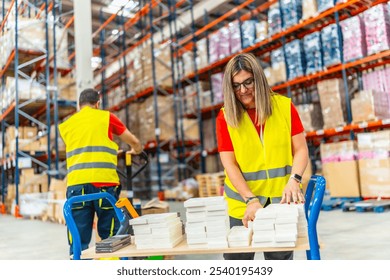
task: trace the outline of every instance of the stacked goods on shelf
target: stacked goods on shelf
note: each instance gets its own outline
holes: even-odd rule
[[[386,130],[370,133],[360,133],[357,135],[358,143],[358,156],[360,180],[360,184],[362,197],[367,198],[373,197],[380,198],[389,198],[390,196],[390,130]]]
[[[213,100],[212,105],[221,103],[222,101],[223,103],[223,92],[222,88],[223,74],[221,71],[220,73],[216,73],[211,75],[211,85],[213,93]]]
[[[159,48],[155,48],[154,51],[155,58],[154,69],[152,67],[152,50],[149,41],[145,46],[142,51],[142,56],[143,78],[144,88],[153,87],[153,71],[155,71],[157,85],[167,88],[172,88],[171,65],[170,48],[168,47],[160,46]]]
[[[198,183],[199,192],[199,196],[202,197],[220,196],[222,193],[222,189],[224,185],[225,176],[224,172],[217,172],[215,173],[211,173],[199,174],[195,176]]]
[[[243,21],[241,26],[242,36],[242,46],[244,49],[254,44],[256,40],[256,21],[252,20],[245,20],[247,21]]]
[[[241,49],[241,37],[240,26],[239,21],[233,21],[228,24],[230,35],[230,42],[231,54],[234,54],[240,51]]]
[[[341,63],[341,53],[340,48],[341,44],[338,29],[339,31],[339,26],[335,23],[327,26],[321,29],[321,38],[323,58],[324,67],[328,67],[337,64]]]
[[[248,226],[248,228],[244,226],[235,226],[230,229],[230,231],[228,235],[228,244],[230,248],[239,247],[247,247],[251,245],[252,239],[253,231],[251,226]]]
[[[267,76],[268,81],[271,86],[279,83],[284,82],[287,80],[287,75],[286,64],[285,62],[283,48],[279,48],[274,50],[271,52],[271,67],[269,71],[270,72],[268,78]]]
[[[347,118],[346,113],[346,104],[344,86],[343,80],[339,79],[330,79],[328,80],[324,80],[317,83],[318,90],[324,123],[324,128],[333,128],[339,126],[345,126]]]
[[[183,53],[181,57],[183,65],[183,75],[186,76],[187,76],[195,72],[195,68],[194,66],[193,59],[194,55],[193,55],[192,51],[187,51]]]
[[[268,34],[270,37],[282,31],[282,17],[280,12],[279,5],[280,4],[276,3],[272,5],[271,5],[268,11]]]
[[[357,123],[367,121],[371,121],[376,119],[376,117],[374,105],[373,92],[368,90],[362,90],[355,94],[352,100],[351,101],[352,121],[353,123]]]
[[[206,81],[199,81],[198,84],[199,88],[198,93],[197,92],[197,88],[195,84],[191,84],[183,88],[185,98],[184,102],[185,108],[185,113],[190,114],[196,114],[198,106],[197,103],[197,94],[199,95],[199,108],[205,108],[215,104],[215,101],[212,100],[211,90],[211,86],[210,82]],[[217,74],[213,74],[216,75],[214,79],[215,79],[219,76]]]
[[[218,60],[222,59],[230,55],[231,54],[230,37],[230,31],[228,26],[224,26],[226,27],[223,27],[218,30],[220,42],[219,44],[219,48],[218,52],[219,56]]]
[[[24,18],[19,16],[18,19],[18,49],[21,50],[32,51],[36,52],[41,53],[45,52],[46,47],[45,26],[44,21],[37,19]],[[6,27],[7,27],[1,37],[2,41],[2,46],[0,56],[0,65],[2,69],[7,61],[12,51],[15,47],[15,19],[12,15],[8,19]]]
[[[196,42],[196,47],[197,51],[196,56],[197,61],[196,59],[198,69],[201,69],[207,66],[208,65],[207,50],[207,39],[206,37],[201,39]]]
[[[47,136],[41,137],[38,136],[38,128],[34,126],[33,127],[25,126],[20,126],[18,130],[18,136],[19,150],[22,151],[33,153],[40,151],[47,151]],[[7,153],[16,154],[16,131],[15,126],[9,126],[6,130],[5,136],[6,140],[6,145],[4,148]]]
[[[213,33],[209,36],[209,62],[210,64],[215,62],[219,60],[219,48],[220,40],[219,33],[217,32]]]
[[[366,50],[365,32],[364,28],[364,24],[361,14],[348,18],[340,22],[342,32],[343,42],[343,54],[344,62],[353,61],[365,57],[367,53]]]
[[[282,19],[283,28],[286,29],[294,25],[298,24],[300,20],[302,17],[302,0],[281,0],[280,3],[281,3],[281,7]]]
[[[58,89],[58,99],[61,100],[77,101],[77,97],[76,80],[72,77],[59,77],[57,81]]]
[[[27,18],[19,15],[18,20],[18,50],[33,52],[42,54],[46,52],[46,33],[45,22],[40,19]],[[2,46],[0,49],[0,67],[2,68],[6,63],[12,51],[15,47],[15,21],[14,14],[11,13],[7,21],[6,28],[2,34],[1,38]],[[58,68],[67,69],[69,68],[69,62],[67,50],[68,44],[67,31],[63,28],[57,25],[56,28],[56,50],[57,54],[56,61]],[[49,48],[51,55],[54,49],[53,28],[52,21],[49,26],[49,39]],[[53,62],[51,62],[51,66],[53,66]]]
[[[306,75],[321,71],[323,68],[322,50],[321,41],[321,34],[318,30],[317,32],[314,32],[307,35],[303,38],[303,45],[305,57],[306,65]]]
[[[255,43],[265,40],[268,36],[268,22],[264,20],[260,21],[255,23],[256,31],[256,38]]]
[[[187,240],[188,248],[228,248],[228,244],[227,237],[229,233],[229,218],[227,212],[227,202],[223,196],[216,196],[218,197],[196,198],[192,198],[184,202],[184,206],[186,210],[186,220],[185,229]]]
[[[286,44],[284,48],[285,52],[285,59],[287,67],[287,75],[289,80],[302,76],[305,74],[306,64],[305,60],[305,56],[303,48],[302,41],[298,39],[295,39]]]
[[[315,0],[302,0],[302,19],[304,20],[314,16],[317,14],[317,1]]]
[[[47,210],[49,194],[48,189],[48,179],[46,174],[36,174],[32,168],[24,168],[20,169],[19,182],[19,187],[18,189],[20,205],[19,203],[20,214],[24,216],[38,217],[42,217],[46,214]],[[14,209],[14,205],[16,196],[16,188],[14,184],[8,184],[6,202],[7,205],[12,205],[11,207],[7,207],[8,210]]]
[[[327,188],[329,191],[331,197],[360,197],[360,189],[358,168],[358,164],[356,159],[357,155],[357,143],[353,140],[323,144],[320,147],[323,175],[327,180]]]
[[[179,213],[161,213],[157,214],[149,214],[130,220],[130,225],[133,227],[135,243],[137,249],[156,249],[173,248],[179,244],[183,239],[183,224],[178,214]]]
[[[340,3],[344,3],[348,1],[349,0],[317,0],[318,10],[318,12],[322,12],[331,8],[335,6],[333,5]]]
[[[53,178],[51,178],[49,192],[49,198],[46,213],[47,217],[49,220],[56,221],[62,223],[66,220],[64,220],[63,211],[63,207],[66,200],[67,182],[66,178],[62,180]]]
[[[19,101],[24,101],[32,99],[46,99],[46,91],[45,87],[32,79],[28,79],[18,78],[18,95]],[[10,106],[12,102],[17,101],[15,100],[16,94],[16,82],[15,78],[7,76],[6,79],[5,88],[3,91],[1,109],[5,109]]]
[[[381,67],[368,71],[364,72],[362,77],[363,83],[363,87],[367,95],[372,96],[373,100],[373,105],[374,109],[375,117],[385,119],[390,118],[390,82],[388,78],[390,74],[390,68],[388,67],[385,68]],[[367,103],[366,106],[370,106]]]
[[[390,49],[390,17],[387,4],[379,4],[363,12],[364,25],[366,38],[367,54],[369,55],[381,52],[381,51]]]
[[[141,142],[146,143],[150,141],[155,139],[156,135],[155,110],[155,105],[158,106],[159,128],[159,136],[161,140],[165,141],[171,139],[175,137],[175,133],[174,128],[175,117],[173,105],[173,96],[162,96],[158,95],[157,98],[157,104],[155,104],[153,96],[147,97],[145,101],[139,104],[138,108],[139,126],[139,137]]]
[[[307,236],[307,224],[303,207],[303,204],[279,204],[277,203],[268,205],[265,209],[259,209],[256,213],[255,218],[252,224],[253,233],[252,242],[252,247],[296,247],[297,237],[303,237]]]
[[[301,104],[296,106],[299,115],[303,125],[305,131],[307,132],[322,129],[324,124],[321,109],[321,107],[319,103],[313,103],[309,104]]]

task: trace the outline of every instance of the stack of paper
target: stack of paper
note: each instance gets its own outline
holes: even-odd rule
[[[110,252],[114,252],[130,244],[131,244],[131,237],[128,233],[123,235],[118,235],[112,236],[98,242],[96,242],[95,252],[97,253]]]
[[[186,216],[187,220],[185,229],[187,238],[187,243],[190,248],[228,248],[227,236],[229,232],[229,218],[227,212],[227,204],[225,198],[222,196],[218,196],[214,197],[210,197],[192,198],[184,202],[184,206],[186,209]]]
[[[252,231],[252,226],[248,226],[248,229],[244,226],[236,226],[232,227],[228,235],[228,241],[229,247],[242,247],[249,246],[251,245],[253,230]]]
[[[302,237],[307,230],[307,226],[304,215],[303,204],[272,204],[263,209],[259,209],[256,213],[256,217],[253,223],[253,236],[252,247],[295,247],[298,235],[298,228],[300,231]]]
[[[160,214],[149,214],[130,220],[130,224],[133,228],[135,240],[135,244],[138,249],[158,249],[173,248],[182,241],[184,237],[183,232],[183,225],[177,213],[162,213]]]

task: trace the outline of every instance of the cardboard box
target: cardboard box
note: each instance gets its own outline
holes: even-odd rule
[[[50,191],[54,191],[54,192],[58,191],[61,192],[66,191],[67,187],[67,181],[66,179],[62,180],[57,179],[53,178],[51,178],[50,185]]]
[[[148,214],[152,214],[165,213],[169,212],[169,205],[168,203],[164,201],[160,201],[158,198],[154,198],[148,202],[143,206],[142,207],[142,215]]]
[[[323,174],[326,180],[326,185],[331,197],[361,197],[360,189],[358,169],[357,161],[344,161],[342,162],[333,162],[323,163]]]
[[[362,197],[390,197],[390,158],[386,158],[384,159],[360,159],[358,163],[359,163],[359,168],[361,188]]]

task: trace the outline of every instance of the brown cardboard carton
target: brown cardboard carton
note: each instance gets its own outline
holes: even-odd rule
[[[361,187],[362,197],[390,197],[390,158],[385,158],[383,159],[363,159],[359,160],[359,168]]]
[[[358,165],[356,161],[344,161],[342,162],[335,162],[323,163],[323,174],[326,180],[327,189],[329,190],[331,197],[361,197],[360,190],[358,169]]]
[[[67,182],[64,178],[64,180],[60,180],[58,179],[52,178],[50,184],[50,191],[58,191],[62,192],[62,191],[66,190],[67,186]]]
[[[163,213],[169,212],[169,205],[168,203],[164,201],[160,201],[158,198],[154,198],[145,204],[142,208],[142,215],[148,214],[152,214]]]

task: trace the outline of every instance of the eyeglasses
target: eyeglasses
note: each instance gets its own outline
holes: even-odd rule
[[[234,91],[237,92],[241,90],[241,85],[243,85],[245,89],[252,89],[254,85],[254,81],[253,77],[247,79],[241,83],[233,83],[232,86]]]

